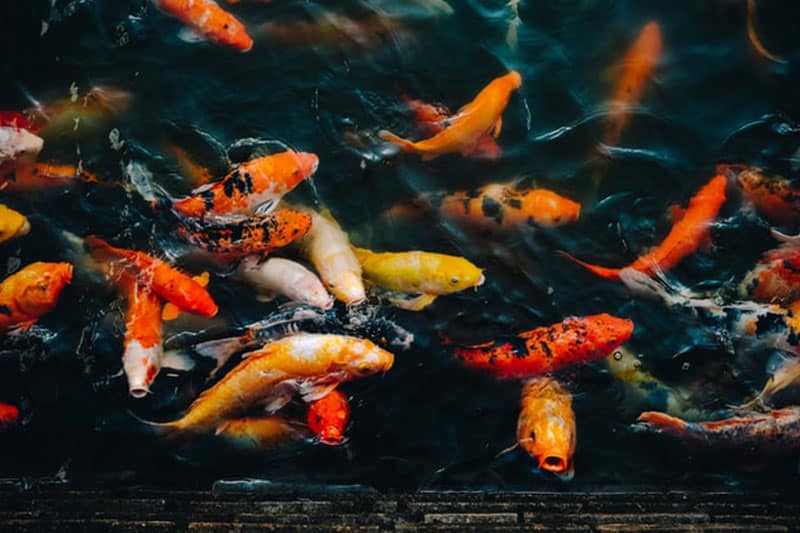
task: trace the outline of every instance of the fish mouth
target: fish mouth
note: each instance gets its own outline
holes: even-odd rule
[[[483,275],[482,273],[475,286],[476,287],[478,287],[484,284],[486,280],[484,273]]]
[[[539,468],[545,471],[557,474],[562,474],[568,470],[568,460],[564,457],[557,455],[547,455],[540,461]]]

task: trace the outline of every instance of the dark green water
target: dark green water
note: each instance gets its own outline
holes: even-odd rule
[[[31,2],[0,9],[2,76],[0,109],[29,107],[29,95],[39,100],[68,97],[70,86],[115,85],[136,96],[131,110],[93,133],[49,140],[41,158],[81,164],[109,181],[121,179],[121,162],[142,161],[175,193],[187,190],[161,146],[165,131],[203,131],[227,148],[246,138],[249,145],[274,141],[320,155],[321,166],[312,183],[301,185],[290,198],[329,207],[356,243],[380,250],[422,249],[463,255],[486,270],[487,282],[479,289],[444,298],[420,314],[387,309],[386,314],[414,333],[417,341],[386,376],[344,386],[354,407],[347,449],[310,449],[297,456],[275,460],[206,454],[177,457],[169,447],[139,429],[126,412],[170,418],[202,390],[205,367],[181,378],[160,377],[151,397],[139,401],[128,398],[124,377],[106,379],[119,370],[122,330],[115,294],[79,280],[63,294],[58,309],[40,321],[47,340],[7,341],[0,355],[0,400],[23,405],[23,428],[0,435],[0,476],[51,475],[64,464],[70,480],[200,486],[220,477],[245,475],[296,481],[365,483],[383,488],[451,487],[576,488],[641,485],[707,487],[738,485],[778,487],[796,481],[797,459],[769,461],[756,470],[734,458],[690,454],[667,440],[634,434],[622,412],[620,388],[599,364],[571,370],[561,376],[574,393],[578,425],[576,476],[570,486],[537,474],[534,462],[519,451],[493,457],[513,443],[520,386],[464,371],[439,344],[439,331],[458,339],[482,340],[559,321],[566,316],[607,312],[635,320],[634,347],[652,371],[669,383],[705,382],[710,409],[740,402],[764,383],[764,360],[737,374],[730,357],[710,347],[692,348],[699,335],[657,303],[635,301],[617,284],[599,281],[553,254],[563,248],[601,263],[620,264],[657,241],[667,232],[666,205],[687,200],[710,176],[719,161],[757,164],[790,177],[797,175],[800,107],[800,10],[791,2],[759,2],[759,30],[767,46],[790,61],[780,66],[757,56],[747,42],[744,1],[602,1],[522,2],[518,49],[512,50],[504,40],[510,13],[502,1],[453,0],[453,16],[429,17],[412,8],[387,9],[403,28],[380,33],[378,47],[279,45],[256,29],[267,20],[288,24],[327,8],[312,2],[284,0],[236,8],[257,42],[248,54],[178,40],[179,25],[144,2],[97,1]],[[585,203],[579,222],[556,230],[532,230],[505,244],[499,255],[445,226],[387,224],[379,219],[383,210],[424,190],[455,190],[520,178],[582,201],[590,200],[594,148],[602,133],[604,105],[613,87],[611,68],[650,19],[659,22],[665,46],[657,71],[610,161],[596,204]],[[87,186],[65,194],[3,195],[3,201],[29,215],[34,228],[29,237],[0,246],[2,274],[30,261],[65,259],[56,229],[99,234],[123,245],[156,253],[175,253],[168,223],[134,194],[117,188]],[[501,160],[484,161],[445,157],[426,165],[411,157],[387,157],[379,147],[354,148],[343,141],[344,132],[412,131],[398,100],[403,93],[458,108],[493,78],[512,69],[520,71],[524,83],[505,111]],[[740,199],[732,192],[713,230],[715,253],[692,255],[673,272],[683,283],[714,288],[746,272],[772,243],[765,222],[742,215]],[[275,306],[255,304],[245,286],[215,278],[209,287],[230,325],[259,319]],[[357,18],[372,14],[376,2],[339,1],[336,12]],[[125,147],[113,151],[107,134],[117,128]],[[231,158],[246,157],[248,148],[231,149]],[[42,20],[50,23],[40,38]]]

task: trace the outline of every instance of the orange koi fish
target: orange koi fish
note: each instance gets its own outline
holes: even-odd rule
[[[579,219],[581,205],[575,202],[546,189],[518,189],[512,184],[490,184],[475,190],[447,193],[443,192],[423,194],[410,203],[396,205],[387,212],[387,216],[416,217],[434,208],[446,218],[466,229],[490,232],[509,232],[533,225],[545,227],[557,227]]]
[[[629,112],[641,99],[646,84],[650,79],[660,57],[662,46],[660,27],[657,22],[651,21],[644,26],[635,42],[627,51],[621,65],[621,74],[614,88],[610,103],[611,108],[602,142],[607,146],[617,146],[621,137],[622,131],[629,121]]]
[[[679,263],[685,257],[695,252],[707,234],[708,227],[717,215],[725,199],[726,177],[719,175],[710,180],[691,200],[682,218],[676,223],[663,241],[651,252],[641,256],[627,267],[617,268],[609,268],[595,265],[579,260],[567,253],[559,252],[564,256],[584,267],[596,275],[609,280],[618,280],[620,272],[626,268],[650,274],[657,270],[667,271]]]
[[[572,408],[572,396],[554,379],[547,377],[532,378],[524,384],[521,400],[521,410],[517,425],[517,439],[519,446],[537,461],[540,469],[556,474],[564,480],[570,480],[574,475],[573,457],[576,446],[576,431],[575,414]]]
[[[268,343],[260,349],[249,354],[221,380],[204,392],[195,400],[181,419],[168,423],[155,425],[167,434],[176,433],[202,434],[212,432],[224,421],[242,416],[249,409],[265,406],[268,412],[273,412],[286,404],[296,392],[307,402],[322,398],[341,383],[387,371],[392,367],[394,356],[368,340],[341,335],[319,334],[299,334]]]
[[[161,298],[170,302],[183,311],[211,317],[217,313],[218,307],[209,293],[198,282],[162,261],[142,252],[115,247],[96,236],[87,236],[84,241],[93,258],[97,261],[111,265],[110,274],[112,278],[118,279],[121,271],[135,276]]]
[[[420,154],[425,162],[445,154],[458,153],[467,156],[475,152],[481,138],[491,132],[496,139],[502,131],[502,114],[507,106],[511,93],[521,86],[522,78],[518,72],[513,71],[492,81],[469,103],[464,106],[453,116],[448,119],[444,129],[430,138],[415,142],[404,139],[384,129],[379,134],[382,139],[398,146],[405,152]]]
[[[332,446],[340,445],[344,440],[344,431],[350,416],[349,404],[346,396],[337,390],[333,390],[325,396],[309,404],[309,408],[307,416],[307,423],[309,428],[319,439],[321,443]]]
[[[633,321],[604,314],[582,317],[571,317],[551,326],[537,328],[517,335],[478,345],[455,348],[455,355],[469,367],[486,371],[497,378],[528,378],[564,369],[570,366],[602,359],[628,340],[632,334],[634,327]]]
[[[224,218],[233,215],[250,215],[260,208],[264,210],[275,206],[281,197],[293,189],[301,182],[315,173],[320,160],[314,153],[287,151],[255,159],[240,165],[224,178],[211,186],[195,191],[192,195],[174,202],[173,206],[176,212],[187,217],[200,218]]]
[[[98,183],[97,177],[84,169],[65,164],[54,164],[23,161],[8,161],[0,166],[0,189],[12,192],[35,192],[45,190],[67,188],[80,181]]]
[[[659,412],[643,412],[638,419],[642,429],[666,434],[676,438],[688,445],[716,450],[752,452],[770,455],[796,453],[800,450],[800,407],[789,407],[783,409],[773,410],[763,414],[757,412],[747,416],[735,417],[716,421],[698,422],[690,422]]]
[[[793,225],[800,221],[800,188],[796,187],[790,180],[777,176],[768,175],[760,168],[735,165],[718,165],[718,173],[728,172],[736,176],[737,182],[742,188],[745,198],[752,203],[761,215],[771,223],[781,225]]]
[[[242,52],[247,52],[253,47],[253,41],[243,24],[230,13],[224,10],[214,0],[153,0],[154,4],[163,12],[179,20],[193,32],[206,39],[220,45],[231,47]]]
[[[33,325],[40,317],[54,309],[61,293],[67,284],[71,283],[73,269],[70,263],[57,263],[35,262],[24,267],[0,282],[0,331],[7,332],[12,329],[26,329]]]
[[[230,445],[240,451],[258,453],[275,453],[290,449],[295,445],[302,443],[308,438],[308,432],[302,425],[279,416],[257,418],[249,417],[225,421],[217,428],[216,435]]]
[[[243,221],[220,225],[206,226],[192,233],[186,227],[179,227],[178,233],[195,245],[210,253],[231,258],[239,258],[251,254],[267,254],[278,248],[286,246],[307,233],[311,226],[312,220],[309,215],[297,211],[282,209],[263,215],[257,215]]]
[[[162,301],[147,286],[141,283],[132,275],[125,273],[119,278],[128,302],[125,328],[124,349],[122,359],[129,386],[129,393],[135,398],[142,398],[150,392],[149,388],[160,370],[163,356],[162,337]]]
[[[762,259],[744,278],[739,287],[739,292],[742,297],[758,301],[786,305],[800,299],[800,246],[793,243],[789,243],[774,250],[767,252]]]
[[[420,100],[404,97],[403,101],[411,112],[414,114],[416,121],[418,127],[424,135],[432,136],[438,134],[446,128],[450,113],[449,109],[445,106],[429,104]],[[500,157],[501,153],[501,149],[494,138],[487,133],[480,137],[474,150],[471,156],[477,158],[496,159]]]
[[[14,425],[19,421],[20,413],[18,408],[13,405],[0,402],[0,430],[6,429]]]

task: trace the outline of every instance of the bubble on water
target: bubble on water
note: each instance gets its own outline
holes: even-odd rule
[[[642,365],[641,361],[636,360],[634,363],[634,369],[638,370],[641,369]]]
[[[688,362],[684,362],[681,367],[683,371],[685,371],[689,370],[690,366],[690,363]]]

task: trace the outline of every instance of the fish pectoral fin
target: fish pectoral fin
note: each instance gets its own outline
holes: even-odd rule
[[[188,28],[184,27],[178,31],[177,38],[187,43],[193,44],[203,42],[207,40],[205,37],[194,31]]]
[[[230,421],[224,421],[216,427],[216,428],[213,435],[218,436],[224,433],[229,426],[230,425]]]
[[[262,290],[256,295],[255,299],[259,302],[266,303],[273,301],[277,296],[277,294],[271,291],[267,290]]]
[[[168,369],[186,372],[192,370],[195,366],[195,361],[185,352],[178,350],[169,350],[163,354],[161,363],[162,369]]]
[[[266,397],[264,399],[264,411],[269,414],[275,413],[291,401],[293,394],[293,388],[289,383],[284,382],[275,387],[271,393]]]
[[[387,296],[387,300],[394,306],[398,308],[410,311],[420,311],[434,302],[437,297],[436,295],[424,294],[411,298],[407,295],[394,293]]]
[[[256,215],[265,215],[271,213],[277,206],[277,200],[271,199],[265,202],[258,207],[255,212]]]
[[[502,130],[502,117],[500,117],[494,125],[493,128],[492,132],[492,136],[496,139],[498,138]]]

